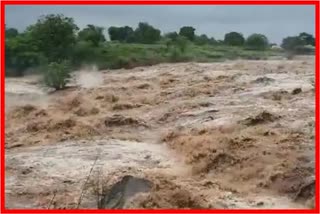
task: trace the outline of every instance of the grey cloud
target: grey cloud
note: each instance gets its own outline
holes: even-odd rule
[[[96,6],[69,6],[6,6],[6,24],[10,27],[15,27],[20,30],[24,30],[26,26],[36,22],[39,16],[51,13],[60,13],[74,18],[79,27],[83,27],[90,23],[108,28],[113,25],[117,26],[128,25],[136,28],[138,22],[143,21],[148,22],[158,28],[163,32],[178,30],[181,26],[188,25],[194,26],[199,34],[203,33],[221,40],[226,32],[237,31],[241,32],[246,36],[254,32],[266,34],[272,42],[281,42],[282,38],[290,35],[294,35],[304,31],[313,34],[315,30],[315,10],[313,6],[215,6],[137,6],[110,6],[106,5]]]

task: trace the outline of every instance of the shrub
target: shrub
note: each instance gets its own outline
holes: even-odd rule
[[[129,58],[121,56],[117,56],[110,59],[108,59],[110,60],[106,62],[106,66],[103,68],[112,69],[117,69],[126,68],[126,69],[130,67],[130,64],[131,60]]]
[[[134,37],[136,42],[144,44],[152,44],[160,40],[161,36],[161,32],[160,30],[155,28],[147,23],[140,22],[138,25],[138,27],[134,32]]]
[[[303,40],[306,46],[307,45],[315,46],[315,40],[314,36],[305,32],[299,34],[299,38]]]
[[[39,52],[37,48],[32,41],[29,34],[19,34],[18,36],[6,39],[5,44],[5,55],[6,55],[5,59],[6,75],[11,76],[20,76],[24,75],[25,70],[39,66],[44,59],[43,55]]]
[[[66,61],[60,62],[62,63],[53,62],[49,64],[47,69],[45,72],[44,77],[44,81],[47,86],[54,88],[57,90],[60,90],[65,88],[67,83],[69,82],[70,74],[71,69],[70,68],[69,63]]]
[[[170,39],[174,41],[175,40],[176,40],[179,35],[177,32],[170,32],[166,34],[165,33],[164,37]]]
[[[173,48],[170,52],[170,59],[172,62],[176,62],[179,61],[179,60],[181,56],[181,55],[178,50],[174,48],[174,50]]]
[[[80,66],[84,64],[90,64],[97,63],[103,60],[103,56],[101,48],[97,47],[94,47],[90,42],[86,41],[79,41],[75,46],[72,52],[72,62],[74,66]]]
[[[111,26],[108,30],[109,37],[111,41],[129,42],[134,42],[135,38],[134,37],[134,30],[130,27],[129,26],[119,27]]]
[[[283,39],[281,46],[284,49],[288,52],[292,52],[295,54],[314,54],[315,50],[315,48],[311,45],[306,45],[306,41],[303,40],[303,38],[296,36],[292,37],[287,37]]]
[[[244,44],[245,40],[242,34],[237,32],[232,32],[225,34],[224,41],[225,44],[232,46],[242,46]]]
[[[78,33],[78,39],[80,40],[87,41],[91,42],[91,43],[94,47],[98,47],[100,42],[105,42],[105,37],[103,33],[104,29],[103,27],[100,27],[92,25],[87,25],[87,27],[82,30]]]
[[[246,41],[246,47],[252,50],[263,50],[267,49],[268,45],[268,40],[266,36],[261,34],[253,34],[249,36]]]
[[[194,28],[190,26],[185,26],[181,28],[180,29],[179,35],[182,36],[186,37],[188,40],[193,41],[195,37],[195,28]]]
[[[188,56],[180,52],[178,49],[175,48],[173,49],[169,52],[169,58],[171,62],[184,62],[189,61],[193,58],[190,56]]]
[[[182,52],[180,53],[184,53],[186,50],[188,44],[188,40],[187,38],[183,36],[179,36],[179,38],[178,36],[175,42],[174,40],[174,46],[175,46]]]
[[[314,54],[315,52],[315,48],[312,46],[304,45],[306,46],[299,46],[295,47],[294,51],[295,51],[296,54],[308,54],[306,55],[310,54]]]
[[[288,37],[284,38],[282,42],[281,47],[287,51],[294,51],[296,47],[305,45],[303,40],[300,37],[294,36],[290,37]]]
[[[196,45],[200,45],[200,46],[202,45],[209,44],[211,40],[209,39],[207,35],[203,34],[199,36],[195,36],[195,38],[194,42]]]

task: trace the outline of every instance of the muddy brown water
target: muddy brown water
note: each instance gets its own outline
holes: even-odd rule
[[[82,71],[75,75],[72,84],[87,97],[92,96],[96,91],[106,93],[112,89],[115,95],[119,94],[120,102],[125,103],[139,98],[147,103],[140,108],[112,112],[105,106],[96,105],[100,110],[99,116],[78,117],[82,121],[88,120],[89,124],[101,117],[114,114],[122,114],[140,118],[150,125],[146,130],[129,127],[115,127],[96,137],[61,141],[53,137],[53,142],[46,144],[36,143],[23,146],[25,140],[31,139],[39,133],[19,133],[10,126],[9,132],[18,136],[13,143],[20,143],[21,147],[6,150],[6,208],[75,208],[81,194],[84,194],[80,208],[98,208],[94,194],[87,187],[87,178],[92,169],[92,175],[103,172],[104,176],[120,172],[118,181],[125,176],[137,176],[144,180],[145,175],[160,173],[172,176],[179,182],[184,183],[184,178],[198,181],[199,177],[193,177],[191,167],[186,162],[182,151],[174,151],[161,141],[162,132],[171,128],[184,127],[191,128],[206,127],[217,128],[233,126],[236,122],[265,110],[277,115],[284,115],[280,122],[276,121],[273,127],[285,127],[289,130],[303,132],[310,136],[296,153],[308,157],[308,168],[314,161],[314,146],[312,138],[314,134],[309,125],[314,119],[314,100],[310,92],[313,88],[312,81],[314,77],[314,58],[305,58],[292,61],[280,60],[258,61],[233,61],[221,63],[189,63],[167,64],[129,70],[98,72],[90,68],[92,72]],[[204,192],[203,200],[219,208],[305,208],[306,204],[296,202],[287,194],[276,194],[270,190],[242,192],[241,183],[238,191],[221,188],[210,192],[210,188],[199,187],[199,193]],[[47,89],[37,82],[39,77],[27,77],[23,78],[6,78],[6,112],[23,105],[30,104],[47,110],[60,95],[49,95]],[[282,95],[281,100],[271,100],[267,95],[282,90],[287,91],[288,95]],[[154,97],[162,92],[168,93],[165,102],[153,105]],[[223,179],[214,177],[216,172],[212,171],[202,177],[223,184]],[[121,208],[135,205],[119,204],[114,205],[106,196],[105,201],[106,206]],[[168,111],[168,119],[158,125],[155,121]],[[132,191],[129,198],[139,192],[149,191],[147,186]],[[116,138],[122,134],[136,137],[140,140]],[[279,151],[276,145],[265,145],[265,150]],[[295,96],[289,94],[296,88],[300,88],[303,92]],[[138,89],[131,93],[137,85],[149,83],[147,88]],[[214,81],[204,86],[200,84],[211,79]],[[65,116],[75,117],[74,113],[67,112]],[[174,81],[165,81],[168,77],[177,79]],[[205,103],[195,108],[191,106],[199,103]],[[186,109],[175,109],[186,104]],[[191,92],[185,90],[195,85]],[[220,85],[217,92],[214,84]],[[205,92],[206,87],[214,88]],[[116,190],[122,194],[126,190]],[[91,100],[88,105],[97,102]],[[294,148],[290,145],[282,148]],[[265,165],[266,169],[273,166]],[[24,124],[16,124],[20,127]]]
[[[15,165],[15,169],[6,175],[6,194],[9,199],[12,192],[19,192],[24,193],[28,196],[28,192],[34,194],[36,198],[31,198],[29,202],[23,202],[36,209],[41,201],[41,196],[37,197],[37,191],[42,188],[47,187],[44,191],[51,193],[67,184],[69,191],[73,190],[75,195],[80,196],[81,188],[89,174],[91,167],[95,171],[101,171],[104,173],[112,172],[120,169],[133,168],[138,168],[139,170],[148,169],[161,169],[174,168],[181,165],[179,160],[175,159],[175,155],[162,144],[131,142],[133,141],[124,141],[116,140],[97,140],[74,142],[64,142],[49,146],[36,146],[21,150],[9,151],[6,154],[6,163],[7,167]],[[18,197],[16,200],[7,200],[7,207],[21,208],[26,205],[21,203]],[[88,203],[92,206],[95,206],[95,201],[86,201],[86,194],[83,203]],[[92,164],[97,160],[94,166]],[[24,201],[28,199],[21,199]]]

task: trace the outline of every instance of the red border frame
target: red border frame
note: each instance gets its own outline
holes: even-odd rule
[[[319,106],[319,76],[320,78],[319,70],[320,38],[319,23],[320,25],[319,1],[305,1],[301,0],[297,1],[259,1],[255,0],[251,1],[245,0],[234,1],[220,0],[214,1],[178,0],[169,1],[161,0],[151,1],[153,0],[127,0],[121,1],[113,0],[109,1],[85,0],[81,1],[63,0],[50,0],[46,1],[42,0],[10,1],[1,1],[1,84],[0,88],[1,102],[1,187],[0,200],[1,206],[0,213],[320,213],[319,196],[320,193],[319,188],[320,187],[319,180],[319,151],[320,147],[319,142],[319,115],[320,111]],[[5,209],[5,126],[5,101],[4,97],[5,87],[5,40],[4,36],[5,22],[5,6],[8,5],[87,5],[97,5],[101,4],[106,5],[311,5],[315,6],[315,24],[316,52],[315,75],[315,102],[316,106],[315,113],[315,117],[316,121],[315,126],[315,156],[316,163],[315,170],[316,180],[315,205],[315,209],[235,209],[223,210],[219,209],[215,210],[175,210],[171,209],[151,210],[95,210],[91,209],[55,210],[14,209]]]

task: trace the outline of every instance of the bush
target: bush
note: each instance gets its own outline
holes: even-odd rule
[[[105,37],[103,33],[104,29],[103,27],[100,27],[92,25],[87,25],[87,27],[81,30],[78,34],[78,39],[83,41],[87,41],[91,42],[91,43],[94,47],[98,47],[100,42],[105,42]]]
[[[252,50],[263,50],[267,49],[268,45],[268,41],[267,37],[261,34],[253,34],[249,36],[246,41],[246,47]]]
[[[303,40],[306,46],[307,45],[315,46],[315,40],[314,36],[305,32],[299,34],[299,38]]]
[[[184,54],[179,51],[179,50],[175,48],[173,49],[169,52],[169,56],[170,62],[184,62],[192,60],[192,57]]]
[[[195,36],[195,38],[194,43],[197,45],[201,45],[199,46],[205,45],[210,43],[210,39],[206,36],[208,35],[203,34],[199,36]]]
[[[181,52],[182,53],[184,53],[185,52],[188,45],[188,40],[187,38],[183,36],[178,36],[180,37],[177,37],[176,41],[174,41],[173,45],[177,47]]]
[[[90,64],[97,63],[103,60],[103,56],[101,52],[101,48],[97,47],[94,47],[92,43],[91,45],[91,42],[85,41],[79,41],[75,46],[73,50],[72,57],[72,62],[74,66],[80,66],[84,64]]]
[[[302,36],[302,38],[298,36],[295,36],[291,37],[287,37],[283,39],[281,46],[284,49],[288,52],[291,52],[295,54],[313,54],[315,53],[315,49],[314,46],[310,45],[306,45],[306,42]]]
[[[165,33],[164,37],[172,40],[175,41],[179,35],[178,34],[177,32],[170,32],[166,34]]]
[[[195,37],[195,28],[194,28],[190,26],[185,26],[181,28],[180,29],[179,35],[182,36],[186,37],[188,40],[193,41]]]
[[[296,48],[297,47],[305,45],[304,41],[299,37],[297,36],[293,36],[291,37],[287,37],[283,39],[281,46],[284,50],[289,51],[294,51]]]
[[[30,38],[30,34],[19,34],[18,36],[6,39],[5,44],[5,55],[6,55],[5,59],[6,75],[9,76],[20,76],[24,75],[25,70],[39,66],[44,59],[43,55],[39,51]]]
[[[173,41],[172,39],[168,38],[164,38],[163,40],[162,38],[162,43],[165,44],[166,48],[164,49],[167,51],[169,51],[171,47],[172,47],[174,42]]]
[[[138,27],[134,32],[134,37],[136,42],[144,44],[152,44],[160,40],[161,38],[161,31],[155,28],[147,23],[140,22],[138,25]]]
[[[111,41],[129,42],[134,42],[134,31],[131,27],[127,26],[121,27],[117,27],[111,26],[108,30],[109,37]]]
[[[125,57],[119,56],[117,57],[111,61],[109,67],[110,69],[114,69],[129,68],[130,64],[130,59],[129,59]]]
[[[172,62],[176,62],[179,61],[180,57],[181,59],[181,55],[180,52],[176,49],[174,49],[170,51],[170,59]]]
[[[45,72],[44,77],[44,81],[47,86],[54,88],[57,90],[60,90],[65,88],[67,83],[69,82],[71,68],[70,70],[69,62],[65,61],[61,63],[53,62],[49,64],[47,69]]]
[[[315,52],[315,48],[312,46],[304,45],[306,46],[298,46],[294,48],[294,52],[297,54],[304,54],[308,55],[316,53]]]
[[[244,44],[245,40],[242,34],[237,32],[232,32],[225,34],[224,41],[225,44],[232,46],[242,46]]]

